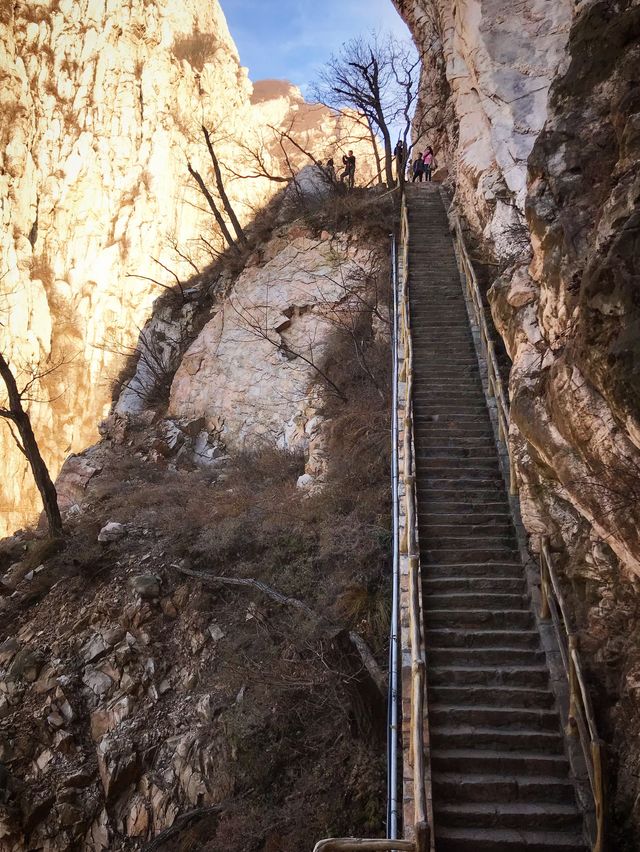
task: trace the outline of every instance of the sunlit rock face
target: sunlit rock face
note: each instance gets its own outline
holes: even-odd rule
[[[101,0],[30,0],[24,3],[0,3],[1,143],[0,191],[2,222],[0,237],[0,343],[24,384],[35,369],[62,365],[36,383],[30,409],[42,451],[55,476],[67,453],[83,448],[96,437],[96,425],[108,408],[111,384],[126,353],[135,342],[159,288],[150,279],[173,284],[172,275],[155,261],[159,261],[183,279],[212,260],[205,242],[220,247],[210,216],[186,170],[187,159],[209,179],[210,166],[199,128],[203,121],[211,130],[219,159],[239,173],[253,173],[251,152],[259,150],[274,175],[282,174],[282,165],[270,147],[270,125],[302,132],[301,143],[325,157],[341,142],[348,145],[354,134],[324,110],[305,112],[300,92],[286,85],[252,98],[252,85],[240,63],[219,4],[213,0],[132,0],[126,3]],[[3,476],[0,485],[0,535],[32,518],[38,504],[29,471],[4,425],[0,424]],[[228,191],[243,222],[281,185],[265,178],[237,179],[225,171]],[[306,159],[298,152],[293,165]]]
[[[344,239],[314,236],[297,225],[278,233],[240,276],[229,294],[186,353],[172,383],[169,415],[189,421],[203,418],[208,431],[218,434],[228,449],[248,449],[274,444],[291,451],[305,451],[313,470],[319,439],[321,398],[328,393],[340,393],[340,389],[325,380],[325,362],[334,334],[343,334],[358,325],[356,319],[367,300],[364,289],[375,259],[371,249]]]
[[[503,37],[496,32],[488,66],[487,35],[501,4],[456,4],[457,15],[451,18],[452,4],[436,1],[403,6],[418,41],[426,35],[434,15],[446,25],[424,78],[423,105],[436,104],[434,134],[455,184],[457,203],[487,255],[505,258],[499,237],[506,232],[497,216],[501,205],[481,193],[488,176],[498,175],[504,201],[525,212],[525,228],[513,253],[521,256],[498,277],[489,293],[493,316],[513,362],[510,380],[511,446],[517,459],[521,508],[534,550],[541,535],[549,535],[592,679],[601,734],[610,742],[615,772],[611,782],[611,809],[620,830],[610,841],[620,849],[636,849],[639,843],[640,663],[638,584],[640,573],[640,405],[639,362],[640,220],[640,85],[640,8],[637,2],[582,2],[574,6],[571,21],[567,4],[529,4],[500,11]],[[513,79],[528,51],[527,68],[539,70],[540,93],[524,96],[532,110],[509,125],[503,95],[489,97],[488,81]],[[497,52],[514,49],[510,70],[494,63]],[[455,44],[461,45],[462,61],[456,65]],[[499,153],[512,153],[512,167]],[[474,89],[461,103],[461,91]],[[522,40],[512,30],[521,25]]]
[[[503,0],[395,0],[395,4],[406,21],[419,48],[425,51],[418,122],[424,128],[417,147],[433,145],[439,166],[447,170],[455,185],[456,196],[475,230],[483,233],[501,257],[511,252],[510,229],[520,221],[525,199],[527,159],[546,118],[548,89],[564,58],[573,5],[570,0],[551,3],[541,0],[516,4]]]

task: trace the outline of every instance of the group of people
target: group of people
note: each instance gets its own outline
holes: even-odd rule
[[[332,184],[339,182],[350,190],[354,187],[355,181],[356,159],[352,150],[341,157],[344,168],[338,179],[333,158],[329,159],[323,168],[327,177]],[[428,146],[426,150],[418,154],[411,167],[412,175],[412,182],[425,180],[431,182],[432,174],[436,167],[432,146]],[[403,173],[407,152],[404,144],[400,139],[394,150],[398,180]]]
[[[425,180],[429,182],[432,180],[432,173],[435,168],[435,161],[432,147],[428,146],[425,152],[419,153],[413,162],[412,169],[412,182]]]
[[[339,179],[341,184],[346,184],[348,189],[353,189],[355,182],[356,158],[352,150],[348,150],[348,154],[342,156],[342,161],[344,169]],[[324,167],[325,172],[331,183],[336,183],[338,179],[335,170],[334,160],[331,158]]]
[[[432,173],[437,167],[432,147],[428,146],[424,152],[420,152],[412,163],[408,163],[408,170],[407,179],[412,176],[412,182],[425,180],[430,182],[432,179]],[[407,153],[406,148],[403,142],[399,140],[394,150],[394,154],[396,161],[396,166],[398,181],[404,172],[404,165],[407,159]]]

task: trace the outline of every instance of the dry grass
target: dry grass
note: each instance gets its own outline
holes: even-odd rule
[[[194,32],[192,35],[176,38],[173,45],[173,52],[176,58],[181,61],[186,60],[192,67],[201,72],[205,64],[214,56],[218,43],[217,34],[211,33]]]

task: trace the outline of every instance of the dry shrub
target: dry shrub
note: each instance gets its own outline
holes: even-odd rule
[[[215,33],[203,33],[197,31],[191,35],[175,38],[173,46],[173,52],[176,58],[181,61],[185,60],[197,70],[202,71],[206,62],[213,57],[217,48],[218,39]]]
[[[328,198],[314,202],[304,198],[299,201],[299,214],[303,217],[310,228],[317,232],[326,230],[333,234],[344,232],[359,233],[371,239],[388,239],[389,233],[393,230],[395,217],[394,195],[375,188],[355,188],[348,192],[337,188]]]

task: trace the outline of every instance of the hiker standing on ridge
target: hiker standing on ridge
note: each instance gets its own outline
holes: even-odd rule
[[[348,189],[353,189],[355,180],[356,159],[352,150],[348,150],[348,155],[343,155],[342,159],[345,169],[340,178],[342,184],[346,180]]]
[[[327,161],[326,167],[325,165],[324,169],[327,176],[329,180],[332,184],[336,182],[336,173],[334,164],[334,160],[332,158]]]
[[[404,172],[404,168],[406,153],[405,147],[403,141],[399,139],[394,150],[394,156],[396,159],[396,178],[399,183]]]

